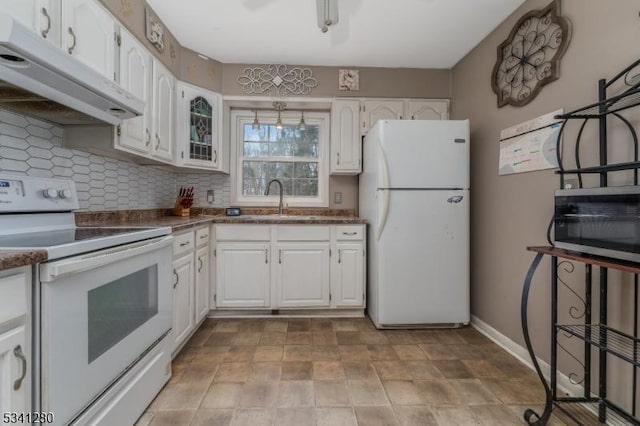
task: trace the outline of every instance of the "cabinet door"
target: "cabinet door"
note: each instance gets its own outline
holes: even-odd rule
[[[449,102],[446,100],[408,100],[408,110],[406,114],[407,118],[414,120],[448,120],[448,110]]]
[[[329,270],[329,243],[280,243],[277,247],[276,290],[277,294],[277,307],[328,307],[330,303]]]
[[[379,120],[397,120],[403,118],[404,100],[368,100],[363,102],[362,110],[363,116],[362,135],[366,134]]]
[[[332,306],[339,307],[362,307],[364,304],[364,245],[360,242],[355,243],[336,243],[336,255],[332,260],[332,273],[331,277],[332,285]]]
[[[147,50],[126,30],[121,29],[120,66],[119,72],[120,76],[120,86],[127,91],[145,102],[144,115],[125,120],[121,124],[121,130],[117,142],[119,147],[132,150],[137,153],[148,154],[151,142],[150,118],[151,100],[150,92],[151,88],[151,57]]]
[[[0,0],[0,13],[4,13],[10,15],[23,25],[30,29],[54,44],[59,46],[60,36],[60,10],[59,6],[55,0]]]
[[[0,335],[0,413],[15,412],[29,412],[31,407],[28,406],[30,387],[30,359],[27,358],[26,343],[26,334],[24,326],[20,326]]]
[[[240,308],[259,307],[270,307],[269,244],[221,242],[216,245],[216,307],[231,307]]]
[[[195,324],[199,323],[209,312],[209,303],[210,267],[210,250],[208,245],[197,250],[195,256],[195,266],[196,270],[195,275]]]
[[[178,259],[173,262],[173,327],[174,345],[173,349],[176,350],[193,329],[195,325],[195,320],[193,312],[194,305],[193,301],[194,297],[193,290],[194,288],[193,253]]]
[[[360,116],[360,102],[351,100],[334,100],[332,104],[331,115],[331,174],[356,174],[361,172],[361,140],[359,128]]]
[[[152,139],[153,149],[152,154],[155,158],[171,162],[174,160],[173,140],[175,135],[174,128],[175,79],[168,69],[156,60],[153,60],[153,91],[152,95],[153,109],[153,126]]]
[[[115,46],[115,19],[95,0],[63,0],[62,5],[62,41],[62,48],[84,63],[109,79],[114,80]]]
[[[179,105],[176,142],[179,150],[179,164],[216,170],[220,167],[219,155],[220,131],[221,100],[218,94],[180,82],[178,87]]]
[[[0,3],[0,12],[9,15],[28,28],[35,32],[39,30],[39,13],[38,8],[39,4],[39,0],[2,0]]]

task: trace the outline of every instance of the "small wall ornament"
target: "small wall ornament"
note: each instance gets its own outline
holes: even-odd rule
[[[560,15],[560,9],[559,0],[555,0],[544,9],[531,11],[526,14],[516,23],[507,39],[497,47],[497,59],[491,77],[492,90],[497,94],[497,107],[502,107],[508,104],[514,106],[524,106],[533,100],[541,90],[543,86],[559,78],[560,61],[568,46],[571,36],[571,29],[569,21]]]
[[[345,69],[340,69],[339,74],[338,83],[340,91],[359,91],[359,70]]]
[[[158,18],[151,13],[148,8],[145,8],[146,36],[149,41],[154,45],[159,52],[164,53],[164,28],[160,22]]]

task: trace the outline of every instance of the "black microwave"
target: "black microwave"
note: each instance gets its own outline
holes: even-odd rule
[[[555,194],[555,212],[554,216],[555,246],[561,248],[602,256],[636,262],[640,262],[640,186],[625,186],[619,187],[557,190]]]

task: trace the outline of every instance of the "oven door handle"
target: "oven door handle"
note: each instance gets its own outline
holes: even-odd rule
[[[157,250],[172,244],[173,236],[166,236],[164,237],[138,242],[83,255],[49,263],[42,264],[40,273],[42,282],[53,281],[65,276],[100,267]]]

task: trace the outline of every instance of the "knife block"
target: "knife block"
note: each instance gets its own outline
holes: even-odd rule
[[[190,216],[190,208],[186,208],[182,207],[182,199],[181,197],[177,197],[173,210],[173,215],[177,216],[184,217]]]

